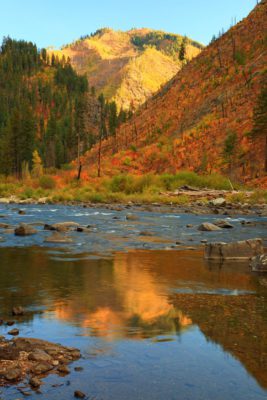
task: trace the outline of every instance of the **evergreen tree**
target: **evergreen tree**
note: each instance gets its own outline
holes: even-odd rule
[[[179,60],[183,62],[184,60],[185,62],[186,57],[186,53],[187,39],[185,36],[182,41],[181,46],[179,52]]]

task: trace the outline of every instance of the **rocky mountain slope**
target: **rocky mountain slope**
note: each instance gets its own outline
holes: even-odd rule
[[[135,29],[125,32],[104,28],[89,36],[84,37],[58,51],[51,49],[50,52],[60,57],[70,58],[72,65],[78,73],[87,75],[90,87],[94,86],[98,95],[101,91],[108,100],[115,100],[119,108],[123,107],[124,109],[135,108],[142,104],[164,84],[172,78],[180,69],[183,63],[179,57],[182,44],[185,39],[181,36],[148,29]],[[186,59],[190,60],[202,50],[203,45],[186,38]]]
[[[233,27],[226,33],[214,41],[180,71],[160,90],[137,111],[134,116],[117,130],[116,137],[105,141],[102,146],[102,170],[107,174],[114,174],[119,172],[143,173],[148,172],[175,172],[182,169],[188,169],[200,172],[224,172],[235,179],[251,179],[265,174],[265,148],[266,134],[251,136],[254,110],[263,86],[266,85],[267,3],[266,0],[260,2],[248,17]],[[88,164],[95,163],[96,147],[85,156]]]

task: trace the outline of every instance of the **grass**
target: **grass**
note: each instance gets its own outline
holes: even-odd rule
[[[197,188],[206,188],[223,190],[231,190],[230,182],[227,178],[217,174],[207,175],[198,175],[193,172],[183,171],[173,175],[169,174],[156,175],[148,174],[140,176],[130,175],[118,175],[110,178],[92,179],[88,181],[78,181],[70,177],[65,170],[61,175],[45,175],[39,179],[30,179],[26,181],[19,181],[13,178],[0,177],[0,197],[6,197],[15,196],[20,200],[46,198],[51,202],[80,202],[103,203],[125,203],[129,202],[140,203],[168,203],[184,205],[188,204],[192,201],[187,195],[176,196],[166,192],[172,192],[185,185],[193,186]],[[252,204],[267,203],[267,191],[252,191],[249,197],[242,191],[236,194],[228,194],[227,199],[233,203],[248,203]],[[234,187],[240,189],[240,185],[234,184]],[[208,201],[204,196],[203,201]]]

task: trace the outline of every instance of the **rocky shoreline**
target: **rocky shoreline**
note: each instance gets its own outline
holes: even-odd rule
[[[195,200],[185,205],[172,204],[172,202],[166,203],[142,203],[130,201],[126,203],[98,203],[71,201],[53,202],[48,198],[41,198],[37,200],[30,198],[22,200],[14,196],[6,198],[0,198],[0,204],[7,205],[21,206],[26,205],[38,205],[42,206],[47,204],[51,205],[78,206],[86,208],[98,208],[100,207],[115,211],[121,211],[129,209],[136,208],[140,211],[162,212],[169,211],[167,212],[191,213],[197,215],[204,215],[209,214],[230,216],[239,215],[248,215],[267,216],[267,204],[262,204],[236,203],[229,202],[224,198],[217,198],[212,200],[206,201]]]
[[[75,348],[63,346],[53,343],[38,339],[30,338],[15,338],[9,341],[2,336],[0,339],[0,386],[4,386],[12,384],[24,383],[23,390],[18,388],[21,393],[25,395],[29,395],[29,390],[38,390],[42,384],[42,378],[52,373],[64,376],[70,373],[69,364],[79,359],[81,355],[79,350]]]

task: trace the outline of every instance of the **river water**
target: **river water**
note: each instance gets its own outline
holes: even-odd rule
[[[238,217],[229,220],[235,229],[202,234],[196,228],[201,222],[213,220],[214,216],[200,216],[170,212],[150,212],[133,208],[130,212],[138,216],[137,221],[126,221],[125,216],[130,210],[114,211],[108,209],[55,206],[24,206],[25,215],[19,215],[15,205],[0,206],[1,222],[16,226],[19,222],[34,223],[39,231],[37,235],[20,239],[2,230],[0,234],[5,240],[0,246],[0,318],[10,319],[10,311],[14,305],[22,305],[28,313],[17,319],[15,326],[19,328],[21,337],[34,337],[80,348],[83,358],[70,365],[71,373],[64,378],[53,374],[45,378],[39,394],[32,392],[30,399],[73,399],[74,390],[81,390],[91,399],[134,400],[138,399],[217,400],[248,400],[267,399],[267,276],[251,273],[248,265],[243,263],[211,264],[204,262],[200,240],[225,241],[266,236],[266,219],[251,217],[256,226],[242,226]],[[43,240],[52,233],[43,230],[42,223],[73,221],[92,226],[89,233],[70,232],[73,243],[66,245],[46,245]],[[9,399],[23,398],[15,387],[0,388],[0,398]],[[7,335],[8,327],[0,326],[0,335]],[[175,246],[176,240],[183,241],[183,246]],[[144,231],[150,232],[152,236],[139,235]],[[84,368],[79,372],[74,370],[77,365]]]

